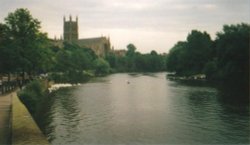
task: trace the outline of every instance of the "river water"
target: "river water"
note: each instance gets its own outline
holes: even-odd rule
[[[184,83],[166,80],[166,73],[138,74],[125,74],[115,74],[105,77],[96,79],[88,83],[78,86],[60,89],[52,93],[48,100],[43,104],[43,108],[38,119],[38,123],[52,145],[63,144],[162,144],[248,144],[250,140],[249,135],[250,128],[249,121],[249,104],[243,101],[237,101],[230,99],[229,95],[216,87],[205,83]],[[231,98],[236,98],[235,93],[233,93]]]

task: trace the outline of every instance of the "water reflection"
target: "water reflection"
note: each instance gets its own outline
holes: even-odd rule
[[[188,82],[176,82],[165,80],[165,73],[155,73],[153,74],[116,74],[108,76],[74,88],[61,89],[51,96],[47,107],[49,108],[41,115],[45,118],[40,121],[41,126],[50,140],[52,144],[148,144],[223,144],[228,143],[232,144],[241,143],[249,143],[249,110],[246,109],[248,105],[244,103],[237,104],[224,101],[226,96],[222,95],[221,90],[216,87],[206,83]],[[128,79],[131,84],[126,84]]]

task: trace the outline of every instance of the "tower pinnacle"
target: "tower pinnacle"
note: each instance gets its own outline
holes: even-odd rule
[[[64,28],[63,28],[64,30],[63,37],[65,41],[72,42],[76,42],[78,39],[78,18],[76,15],[76,21],[72,20],[72,16],[70,14],[69,19],[70,20],[66,20],[64,16]]]

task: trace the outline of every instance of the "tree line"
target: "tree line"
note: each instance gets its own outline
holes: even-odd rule
[[[84,81],[86,80],[87,76],[107,74],[111,72],[124,71],[157,71],[164,70],[165,64],[164,56],[158,55],[156,51],[153,51],[149,54],[141,54],[136,51],[136,47],[132,44],[127,45],[128,50],[125,56],[119,57],[113,52],[108,52],[104,58],[98,57],[92,49],[81,47],[75,44],[64,42],[63,48],[59,48],[58,46],[54,45],[53,40],[50,40],[47,35],[40,30],[41,26],[41,22],[37,19],[32,17],[28,9],[19,8],[14,12],[8,14],[8,15],[4,20],[5,23],[0,23],[0,74],[17,74],[23,77],[27,74],[31,78],[39,74],[51,72],[51,78],[59,82]]]
[[[83,81],[84,77],[89,76],[93,73],[97,75],[104,74],[108,73],[109,69],[109,64],[102,58],[97,57],[93,51],[89,48],[82,48],[76,45],[65,42],[63,48],[60,48],[53,44],[53,40],[49,39],[46,33],[44,33],[40,30],[41,26],[41,22],[37,19],[33,18],[28,9],[19,8],[14,12],[8,14],[8,15],[4,20],[5,23],[0,23],[0,74],[15,74],[19,75],[24,78],[26,74],[31,78],[40,74],[44,74],[49,72],[53,72],[51,76],[54,79],[58,81],[77,81],[75,80]],[[89,72],[83,70],[93,70]]]
[[[224,25],[223,30],[216,34],[216,39],[212,40],[210,36],[207,32],[202,32],[197,30],[193,30],[187,35],[187,40],[178,42],[170,49],[169,54],[159,54],[154,50],[146,54],[142,54],[136,50],[135,44],[128,44],[126,54],[122,56],[118,55],[114,52],[109,52],[102,58],[98,57],[90,48],[82,48],[75,44],[65,42],[62,49],[53,44],[53,40],[48,39],[47,34],[41,31],[41,22],[33,17],[27,9],[20,8],[10,14],[4,19],[4,23],[0,23],[0,74],[20,74],[23,78],[25,73],[30,77],[49,72],[51,74],[50,78],[59,82],[73,82],[84,81],[91,76],[96,75],[103,75],[112,72],[145,72],[170,71],[175,72],[177,76],[188,76],[198,74],[206,74],[207,80],[219,80],[243,83],[248,83],[249,73],[249,43],[250,25],[245,23],[234,25]]]
[[[141,54],[141,53],[136,51],[137,47],[133,44],[128,44],[127,46],[127,50],[124,56],[120,56],[115,54],[115,52],[111,52],[107,54],[105,58],[109,63],[112,69],[116,72],[154,72],[165,71],[166,57],[166,55],[160,54],[153,50],[149,53],[145,54]]]
[[[176,72],[176,75],[181,76],[187,76],[197,74],[206,74],[206,78],[209,80],[216,80],[239,84],[244,84],[244,86],[248,86],[249,78],[249,58],[250,26],[249,24],[241,23],[243,24],[229,25],[224,25],[222,31],[216,34],[216,39],[213,41],[208,33],[196,30],[192,30],[190,34],[188,34],[186,41],[181,41],[176,43],[174,47],[169,52],[166,65],[168,71]]]

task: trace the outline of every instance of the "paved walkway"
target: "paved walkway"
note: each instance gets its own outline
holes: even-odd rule
[[[6,94],[0,95],[0,145],[5,144],[3,145],[8,144],[10,144],[10,138],[11,140],[10,136],[11,128],[10,129],[11,122],[9,121],[11,121],[10,117],[11,111],[11,99],[12,93],[10,93]]]

